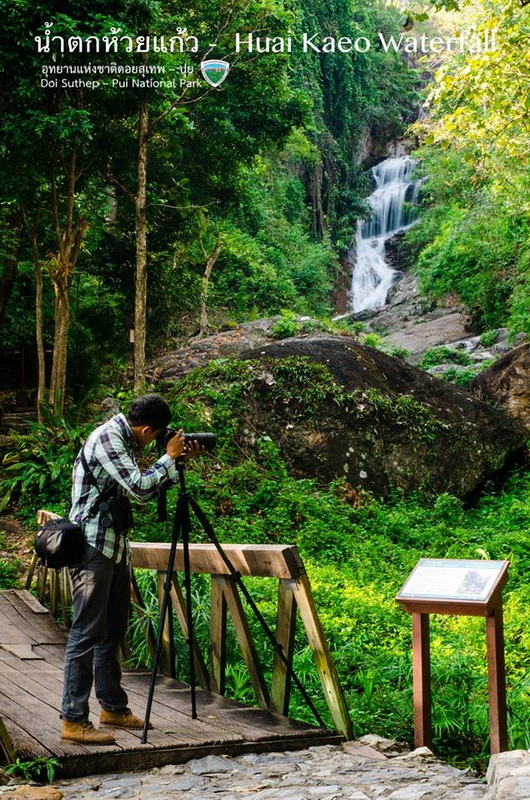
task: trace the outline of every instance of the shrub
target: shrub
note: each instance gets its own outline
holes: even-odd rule
[[[429,348],[424,355],[420,363],[420,368],[425,370],[433,366],[446,363],[459,364],[465,366],[472,364],[472,358],[464,351],[456,348],[452,348],[445,346]]]
[[[38,505],[63,504],[69,501],[71,489],[71,474],[74,459],[86,435],[93,425],[77,427],[73,427],[62,418],[54,418],[50,416],[43,422],[34,424],[28,434],[12,434],[10,448],[3,457],[0,472],[0,510],[4,509],[10,502],[15,501],[24,503],[30,500],[34,511]]]
[[[498,338],[498,329],[492,329],[494,330],[489,330],[483,333],[480,337],[480,344],[486,348],[490,347],[495,344]]]

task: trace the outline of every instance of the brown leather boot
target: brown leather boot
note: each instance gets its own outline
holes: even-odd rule
[[[117,727],[133,729],[143,729],[145,721],[135,716],[130,709],[126,709],[125,711],[113,712],[102,709],[100,715],[100,724],[107,725],[111,725]],[[149,729],[152,729],[152,724],[149,722]]]
[[[65,740],[69,740],[83,744],[93,744],[106,745],[115,744],[115,738],[110,734],[94,727],[92,723],[88,722],[73,722],[63,719],[62,726],[61,739]]]

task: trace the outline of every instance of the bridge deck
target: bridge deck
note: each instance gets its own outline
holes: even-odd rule
[[[180,762],[214,753],[232,754],[304,748],[310,745],[338,743],[344,738],[331,731],[317,728],[249,707],[199,689],[197,693],[198,720],[191,720],[189,686],[162,676],[158,679],[151,719],[154,727],[145,746],[140,743],[141,732],[116,730],[117,745],[102,747],[88,747],[60,740],[59,712],[62,689],[62,669],[67,632],[34,597],[26,591],[9,590],[0,592],[0,745],[9,760],[19,755],[28,761],[37,756],[56,757],[61,763],[60,773],[65,776],[79,776],[99,772],[145,768]],[[123,680],[132,710],[141,715],[145,707],[150,677],[148,673],[126,672]],[[97,713],[98,705],[94,696],[90,707]],[[90,719],[97,725],[98,719],[95,712]]]

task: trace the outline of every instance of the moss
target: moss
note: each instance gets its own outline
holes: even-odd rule
[[[411,395],[400,395],[394,398],[374,388],[369,388],[348,394],[356,403],[356,412],[362,416],[369,416],[372,410],[377,410],[389,421],[397,425],[407,427],[423,443],[433,442],[437,435],[448,430],[449,426],[437,419],[431,409],[426,405],[418,401]]]
[[[182,405],[207,422],[210,415],[215,414],[217,426],[220,414],[226,424],[230,420],[234,426],[244,405],[252,396],[256,399],[265,392],[274,404],[287,406],[292,417],[316,425],[321,417],[323,407],[330,404],[343,409],[360,418],[367,418],[375,411],[381,415],[383,421],[408,429],[422,444],[432,442],[442,431],[447,432],[448,426],[439,420],[428,406],[418,401],[411,395],[400,395],[393,397],[375,388],[348,391],[338,384],[328,368],[324,364],[316,363],[307,357],[290,356],[285,358],[270,358],[248,361],[229,359],[218,359],[204,367],[193,370],[173,389],[172,399],[181,406],[178,418],[182,420]],[[204,413],[207,408],[211,413]]]

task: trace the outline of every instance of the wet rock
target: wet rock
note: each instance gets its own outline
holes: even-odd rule
[[[412,356],[417,356],[418,361],[424,352],[431,348],[456,342],[466,337],[467,318],[459,311],[451,311],[442,314],[437,310],[424,315],[419,320],[406,323],[398,330],[385,337],[385,346],[404,349]]]
[[[361,736],[358,741],[364,745],[367,745],[375,749],[381,753],[385,753],[391,751],[395,751],[398,746],[397,741],[389,739],[373,734],[366,734],[368,735]],[[356,744],[354,743],[345,743],[344,748],[349,744]]]
[[[120,412],[120,408],[119,403],[117,399],[113,397],[106,397],[100,404],[100,408],[99,408],[101,420],[104,421],[108,420]]]
[[[272,330],[281,317],[277,316],[238,325],[234,330],[222,331],[213,335],[191,341],[188,346],[181,348],[151,362],[148,368],[149,377],[154,382],[177,379],[194,368],[202,366],[217,358],[227,358],[234,357],[243,350],[273,341]]]

